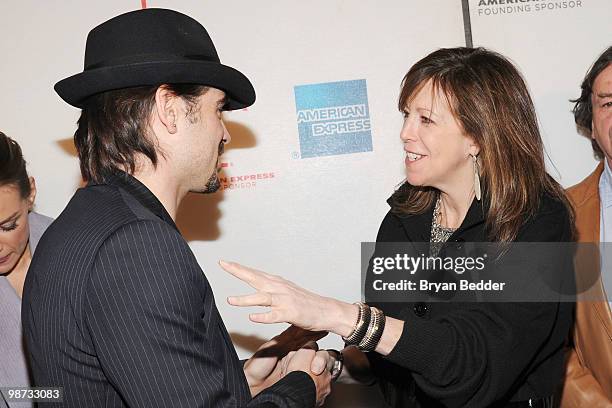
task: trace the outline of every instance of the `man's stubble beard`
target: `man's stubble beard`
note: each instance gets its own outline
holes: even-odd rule
[[[224,143],[225,142],[221,141],[218,148],[218,155],[217,162],[214,169],[212,174],[209,178],[205,185],[202,189],[192,190],[192,192],[204,194],[208,194],[213,193],[219,190],[221,186],[221,182],[218,174],[219,172],[218,167],[218,163],[220,158],[224,151]]]
[[[218,191],[221,186],[221,183],[216,169],[215,168],[214,172],[209,179],[206,184],[203,190],[199,192],[204,194],[213,193],[217,191]]]

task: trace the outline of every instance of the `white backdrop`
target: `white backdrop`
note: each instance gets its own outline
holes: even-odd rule
[[[490,0],[469,0],[473,40],[475,46],[485,46],[499,51],[513,60],[527,79],[538,112],[543,136],[550,159],[548,164],[550,173],[566,187],[576,184],[592,171],[596,165],[589,140],[577,134],[571,110],[573,105],[567,101],[580,96],[580,84],[589,67],[605,48],[612,45],[612,0],[541,0],[502,5],[478,5],[492,3]],[[511,3],[510,1],[494,0],[494,3]]]
[[[283,329],[284,325],[264,326],[249,323],[246,310],[231,309],[225,302],[226,295],[248,292],[247,287],[223,273],[216,263],[219,258],[234,260],[282,275],[317,292],[353,302],[360,298],[360,242],[375,240],[378,225],[387,210],[386,199],[403,177],[403,154],[398,135],[402,120],[396,106],[400,82],[408,67],[435,48],[465,45],[461,0],[387,0],[383,2],[335,0],[291,1],[149,1],[147,6],[172,8],[196,18],[207,28],[216,45],[222,61],[243,71],[254,83],[258,97],[254,107],[225,115],[233,138],[223,158],[227,189],[213,196],[190,196],[181,206],[178,223],[213,286],[219,308],[241,357],[249,356],[255,346]],[[62,101],[51,88],[56,81],[81,71],[86,35],[95,25],[118,14],[142,7],[139,0],[106,0],[102,2],[37,1],[3,2],[0,77],[0,129],[20,142],[38,185],[37,211],[57,217],[81,180],[71,139],[79,112]],[[588,140],[577,135],[567,100],[578,95],[580,81],[592,61],[610,42],[612,9],[610,0],[583,0],[575,7],[554,8],[561,1],[545,0],[527,2],[533,9],[501,13],[500,0],[469,0],[474,44],[486,46],[508,55],[518,64],[530,85],[537,106],[554,175],[565,187],[578,182],[595,167]],[[366,79],[368,115],[371,122],[371,149],[357,153],[302,158],[296,115],[295,86]],[[379,406],[376,388],[357,390],[340,387],[327,406],[340,407]],[[340,340],[331,337],[324,340],[323,347],[340,347]],[[546,8],[550,2],[553,8],[535,12],[536,5]]]

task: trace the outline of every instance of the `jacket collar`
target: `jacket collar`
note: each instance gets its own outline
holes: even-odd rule
[[[431,227],[435,205],[435,201],[427,210],[419,214],[397,215],[410,241],[415,242],[430,242]],[[449,241],[453,240],[476,227],[480,227],[480,231],[483,231],[482,225],[484,224],[487,205],[485,202],[474,199],[461,225],[450,237]],[[386,201],[391,205],[391,198]]]
[[[591,205],[593,201],[596,201],[599,207],[599,181],[604,170],[604,163],[602,160],[592,173],[588,176],[580,183],[568,189],[568,192],[573,202],[574,206],[577,210],[581,207],[586,205],[587,206]]]
[[[599,186],[599,181],[604,168],[603,160],[592,173],[580,183],[568,189],[568,195],[574,207],[576,218],[576,224],[579,242],[593,242],[598,243],[600,236],[600,209]]]
[[[122,189],[133,197],[144,207],[178,231],[178,229],[175,223],[160,201],[144,184],[134,177],[125,172],[117,170],[114,174],[105,178],[105,184],[112,185]]]

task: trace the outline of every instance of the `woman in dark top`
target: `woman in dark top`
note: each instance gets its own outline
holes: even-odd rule
[[[430,256],[444,256],[453,245],[474,242],[514,243],[519,242],[568,242],[573,238],[573,214],[561,186],[546,173],[543,146],[533,104],[524,81],[514,66],[502,55],[483,49],[454,48],[435,51],[415,64],[404,77],[398,106],[405,118],[400,135],[406,154],[406,181],[388,201],[391,209],[382,222],[377,238],[378,246],[385,242],[427,242]],[[341,335],[350,347],[343,349],[344,369],[340,375],[341,380],[380,384],[391,406],[450,407],[549,407],[562,375],[564,341],[571,327],[573,304],[556,301],[523,303],[515,302],[408,302],[351,304],[313,294],[285,280],[232,263],[222,263],[223,267],[258,290],[256,294],[230,298],[229,303],[240,306],[270,306],[270,312],[250,315],[251,320],[264,323],[288,322],[310,330],[324,330]],[[562,267],[571,269],[571,257],[561,257]],[[535,277],[540,271],[534,266],[528,273]]]

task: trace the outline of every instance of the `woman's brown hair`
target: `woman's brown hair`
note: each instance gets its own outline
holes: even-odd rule
[[[31,193],[31,187],[28,174],[26,168],[26,163],[23,157],[21,148],[17,142],[0,131],[0,186],[11,185],[17,187],[22,198],[25,199],[29,197]]]
[[[454,115],[467,135],[471,136],[480,147],[479,162],[483,200],[487,203],[486,226],[488,237],[491,241],[509,242],[515,239],[521,226],[538,210],[541,197],[546,194],[563,203],[567,208],[573,223],[573,212],[562,187],[546,172],[543,145],[532,100],[522,76],[509,60],[497,53],[481,48],[459,48],[438,49],[417,62],[403,78],[398,107],[402,112],[410,100],[429,80],[438,97],[445,97]],[[392,197],[392,207],[395,212],[407,214],[422,213],[432,205],[438,191],[430,187],[417,187],[405,183]]]

